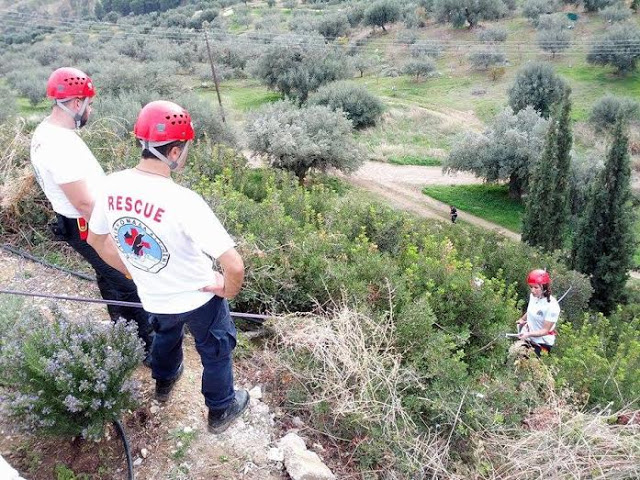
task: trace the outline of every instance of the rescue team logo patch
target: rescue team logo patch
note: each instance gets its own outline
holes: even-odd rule
[[[112,235],[116,240],[116,245],[125,257],[128,263],[141,270],[151,273],[157,273],[165,267],[168,263],[170,255],[167,250],[164,244],[147,225],[137,219],[129,217],[122,217],[113,224],[112,231]]]

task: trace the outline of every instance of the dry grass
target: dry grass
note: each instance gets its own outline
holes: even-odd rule
[[[538,413],[545,420],[539,423],[545,426],[514,435],[488,435],[483,439],[486,458],[491,466],[491,471],[480,478],[507,480],[548,479],[591,479],[626,480],[640,478],[640,425],[611,425],[607,421],[618,416],[577,413],[565,408],[557,410],[549,410]]]
[[[304,406],[311,407],[322,402],[329,405],[336,424],[347,418],[357,418],[362,423],[379,428],[382,432],[380,440],[402,458],[390,459],[382,478],[392,479],[409,478],[396,468],[396,464],[415,473],[411,478],[455,478],[447,470],[449,459],[447,441],[433,434],[420,432],[402,404],[403,385],[419,384],[420,380],[414,373],[401,365],[401,359],[393,347],[395,335],[392,317],[380,322],[343,307],[330,316],[305,316],[290,317],[279,322],[277,326],[280,348],[291,354],[279,358],[311,357],[313,368],[301,369],[297,363],[283,360],[285,368],[305,386],[309,386],[310,398]]]

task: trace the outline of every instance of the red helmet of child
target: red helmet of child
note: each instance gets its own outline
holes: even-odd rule
[[[70,67],[64,67],[56,70],[51,74],[47,82],[47,97],[58,100],[70,99],[76,97],[80,98],[93,97],[95,94],[95,89],[92,81],[90,77],[80,70]]]
[[[527,284],[532,286],[535,285],[546,285],[550,284],[551,280],[548,272],[542,269],[537,269],[530,271],[527,277]]]
[[[184,109],[178,105],[172,102],[159,100],[151,102],[144,107],[140,112],[134,127],[134,134],[137,138],[150,144],[154,144],[158,145],[175,141],[185,141],[192,140],[195,136],[194,131],[189,113]]]

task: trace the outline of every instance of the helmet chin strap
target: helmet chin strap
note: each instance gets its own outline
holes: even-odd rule
[[[179,163],[171,160],[157,150],[155,147],[165,145],[166,143],[157,144],[153,145],[149,142],[144,140],[140,140],[142,147],[152,153],[159,159],[169,166],[170,170],[174,170],[178,167]],[[181,153],[180,157],[179,157],[178,161],[181,161],[184,153],[186,152],[186,147]]]
[[[81,127],[81,121],[89,101],[89,97],[85,97],[81,108],[79,112],[75,112],[66,106],[65,103],[77,97],[72,97],[74,98],[68,99],[56,100],[56,104],[64,111],[70,115],[75,121],[75,126],[77,129]]]

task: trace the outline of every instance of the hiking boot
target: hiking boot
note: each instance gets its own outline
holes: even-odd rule
[[[208,419],[208,429],[210,433],[218,434],[224,432],[234,420],[240,416],[247,407],[249,400],[249,393],[245,390],[237,390],[235,393],[235,397],[231,404],[226,409],[221,411],[209,410]]]
[[[183,365],[181,364],[176,375],[173,379],[167,380],[156,380],[155,393],[155,399],[160,402],[166,402],[174,386],[183,373]]]

